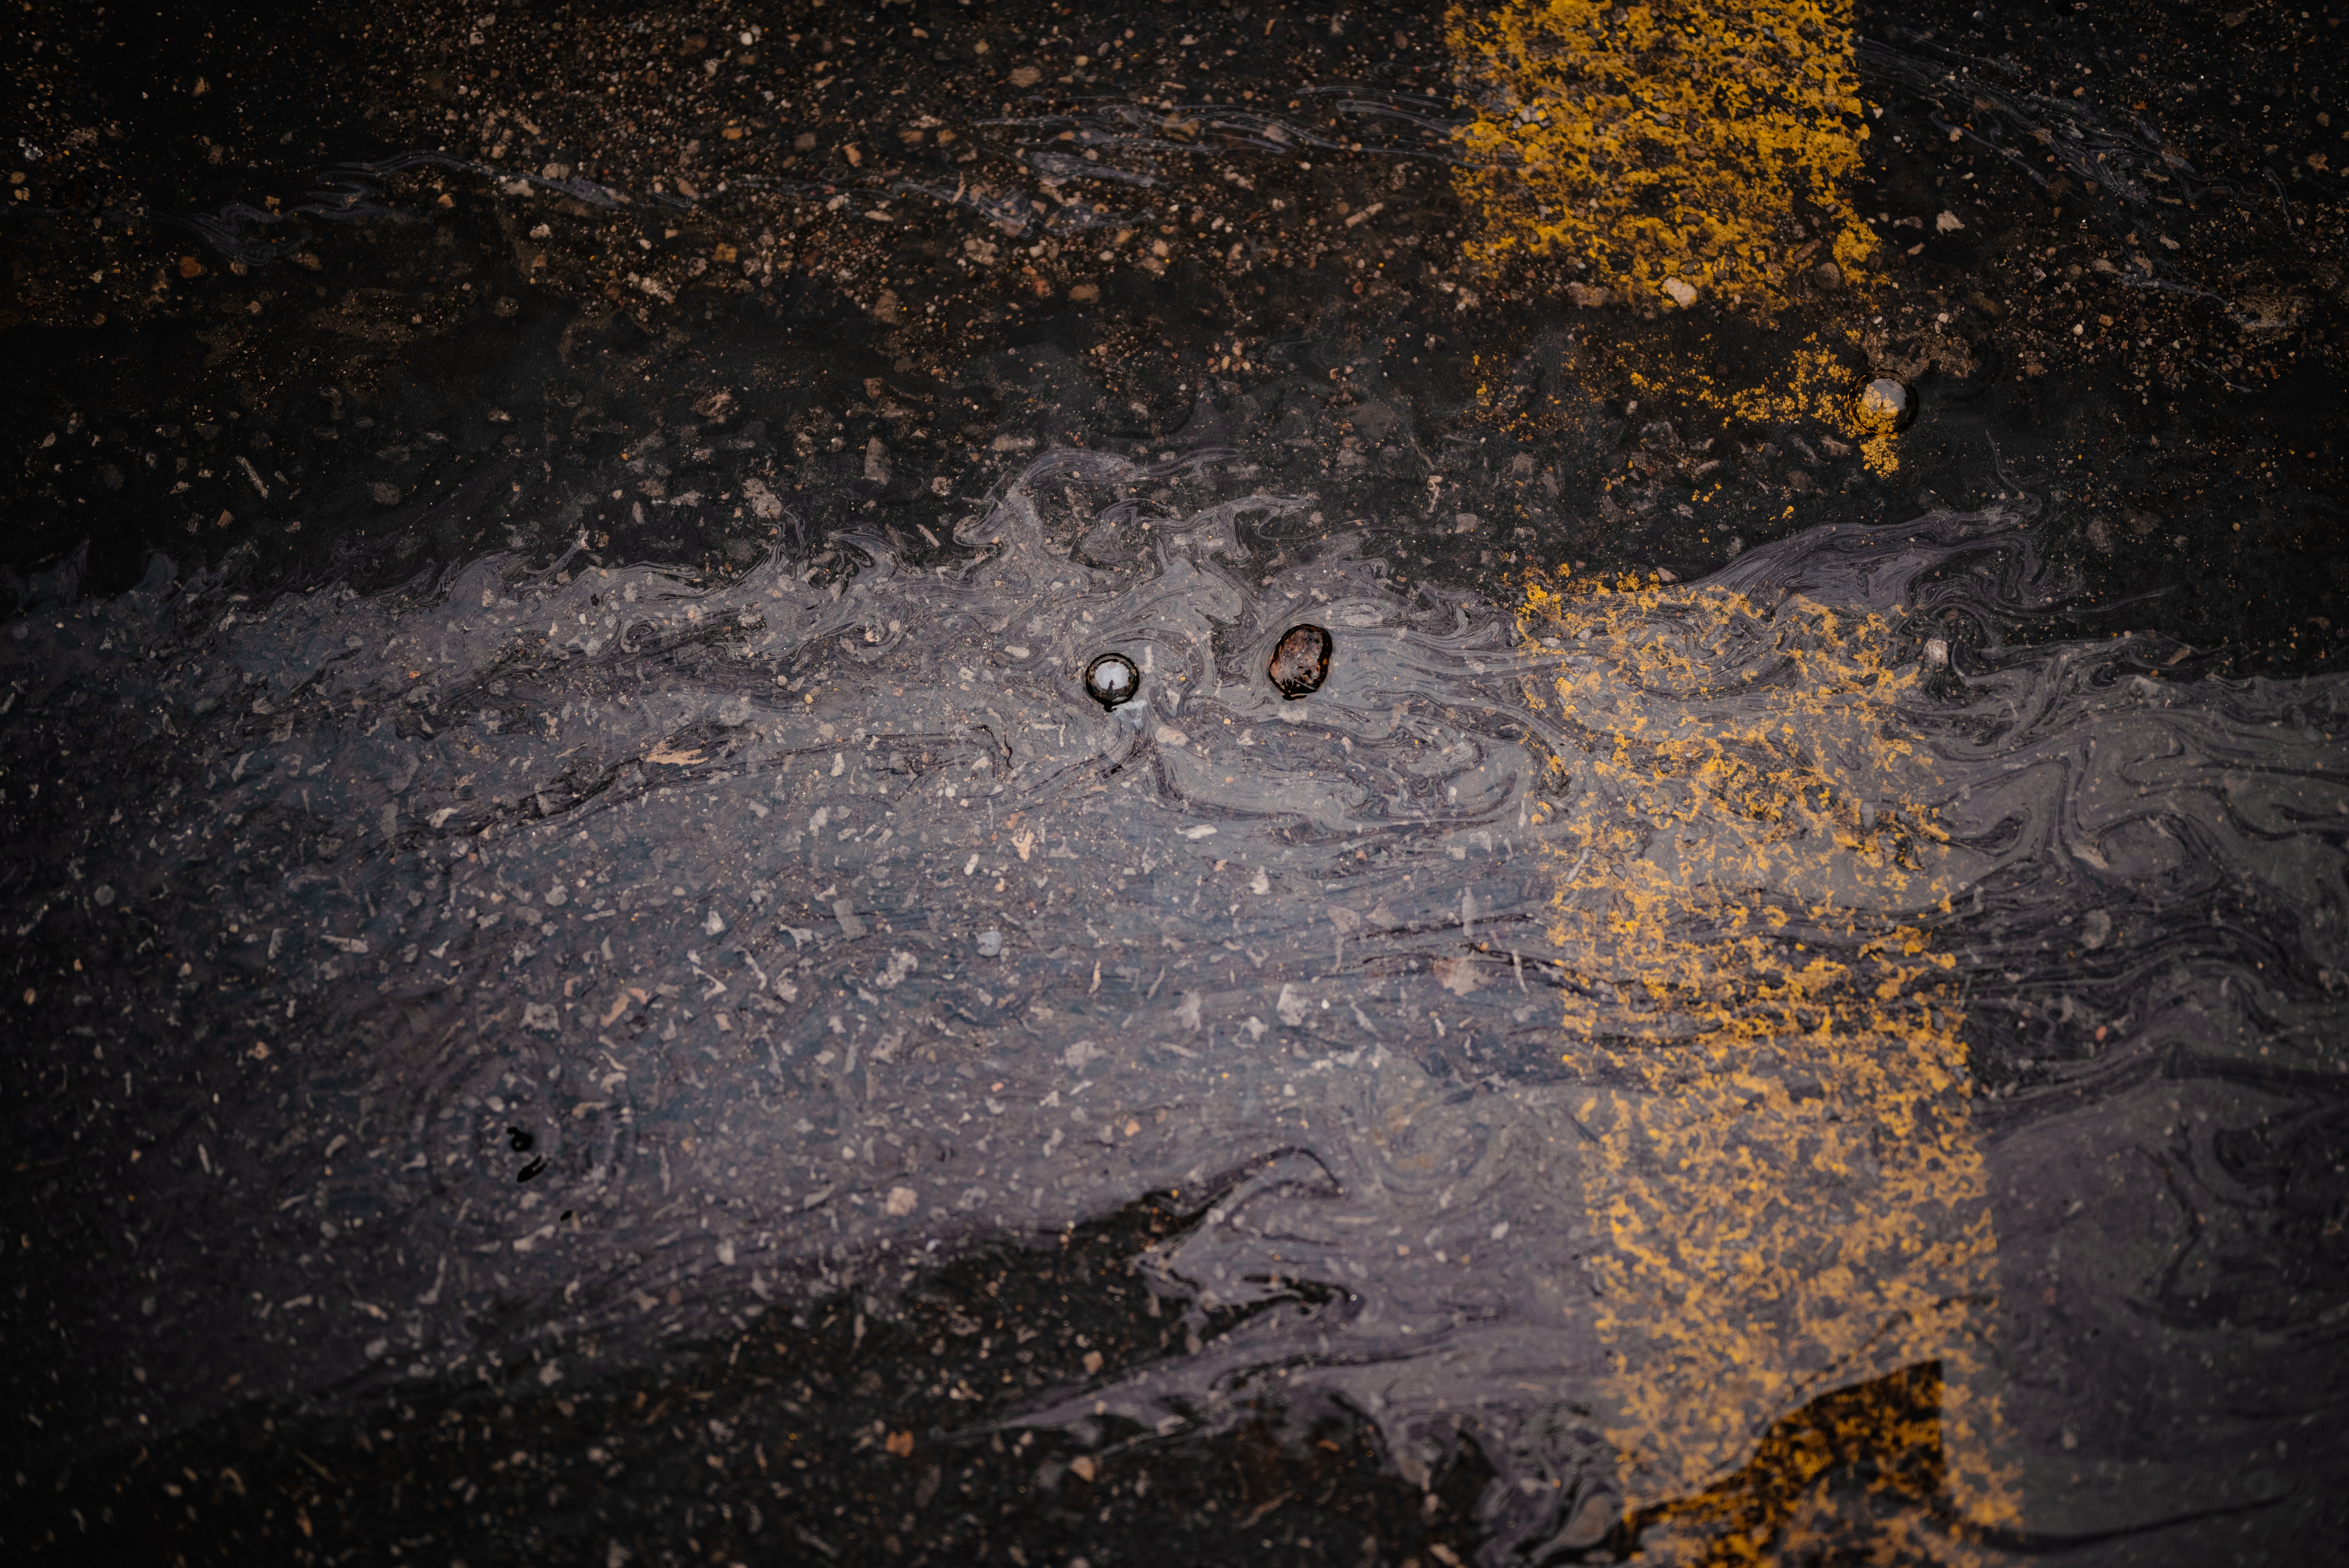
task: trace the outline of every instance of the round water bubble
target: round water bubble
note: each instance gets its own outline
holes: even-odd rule
[[[1112,709],[1132,699],[1138,692],[1140,673],[1133,661],[1119,654],[1112,653],[1099,655],[1086,667],[1084,684],[1087,694],[1106,709]]]

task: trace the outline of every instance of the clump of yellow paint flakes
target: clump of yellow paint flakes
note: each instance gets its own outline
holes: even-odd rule
[[[1528,253],[1586,263],[1578,280],[1614,288],[1643,302],[1693,303],[1693,290],[1764,300],[1780,296],[1797,270],[1832,259],[1847,279],[1860,273],[1878,243],[1843,193],[1866,140],[1847,5],[1829,0],[1670,0],[1620,8],[1601,0],[1506,0],[1488,11],[1455,5],[1446,16],[1449,42],[1475,116],[1460,135],[1470,158],[1454,178],[1457,191],[1480,224],[1469,251],[1485,260]]]
[[[1899,468],[1898,435],[1900,426],[1899,408],[1876,396],[1872,388],[1865,388],[1848,401],[1847,418],[1859,441],[1864,463],[1871,471],[1887,476]]]
[[[1749,1463],[1770,1424],[1821,1395],[1931,1362],[1940,1365],[1941,1481],[1960,1517],[1984,1526],[2012,1518],[2009,1480],[1992,1459],[1995,1403],[1973,1390],[1994,1284],[1995,1243],[1964,1072],[1958,999],[1929,927],[1949,903],[1931,756],[1906,739],[1897,704],[1917,681],[1887,621],[1795,598],[1764,609],[1721,590],[1625,583],[1610,588],[1530,583],[1520,615],[1525,632],[1552,655],[1527,694],[1556,723],[1561,800],[1547,835],[1560,860],[1551,937],[1567,977],[1562,1023],[1595,1087],[1580,1112],[1598,1143],[1587,1202],[1613,1243],[1594,1272],[1598,1328],[1613,1358],[1611,1431],[1634,1506],[1669,1511]],[[1744,1512],[1695,1559],[1740,1563],[1784,1560],[1804,1515],[1791,1505]],[[1922,1523],[1937,1561],[1968,1556],[1966,1532]]]

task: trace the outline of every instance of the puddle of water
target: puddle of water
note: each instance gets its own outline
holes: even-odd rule
[[[1799,534],[1691,587],[1529,593],[1516,614],[1400,587],[1342,537],[1293,566],[1248,560],[1238,525],[1310,503],[1244,492],[1186,514],[1142,498],[1173,466],[1063,451],[1038,460],[957,535],[972,558],[920,573],[858,533],[801,569],[775,558],[733,580],[493,556],[395,593],[243,599],[202,578],[17,620],[0,645],[17,757],[10,925],[23,944],[20,1017],[45,1021],[61,1093],[19,1113],[26,1169],[78,1183],[78,1144],[136,1147],[123,1247],[41,1236],[37,1308],[72,1315],[140,1379],[45,1392],[64,1449],[104,1443],[110,1420],[176,1429],[254,1394],[304,1401],[468,1378],[582,1379],[813,1295],[849,1294],[878,1320],[939,1263],[1002,1235],[1049,1236],[1153,1193],[1185,1222],[1134,1266],[1191,1332],[1181,1355],[1102,1370],[980,1429],[1053,1429],[1105,1449],[1337,1408],[1366,1415],[1411,1480],[1471,1440],[1496,1472],[1482,1507],[1492,1560],[1596,1546],[1629,1514],[1693,1559],[1753,1521],[1701,1501],[1806,1402],[1870,1382],[1939,1412],[1935,1490],[1958,1506],[1916,1527],[1951,1549],[2013,1529],[2080,1536],[2209,1502],[2223,1447],[2183,1424],[2223,1393],[2262,1443],[2339,1395],[2329,1356],[2349,1284],[2320,1211],[2259,1185],[2282,1129],[2337,1128],[2343,976],[2339,681],[2168,684],[2129,674],[2121,643],[1946,653],[1942,614],[2008,624],[2045,591],[2023,517],[2002,511]],[[1301,621],[1332,634],[1327,683],[1289,701],[1265,666]],[[2287,1288],[2246,1278],[2275,1223],[2332,1250]],[[2067,1359],[2128,1411],[2093,1425],[2041,1370]],[[1081,680],[1104,652],[1134,661],[1140,696],[1105,711]],[[2109,1468],[2095,1508],[2056,1477]],[[2048,1281],[2086,1268],[2094,1317]]]

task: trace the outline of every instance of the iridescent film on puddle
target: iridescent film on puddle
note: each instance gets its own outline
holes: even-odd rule
[[[1411,587],[1343,535],[1283,565],[1250,558],[1236,525],[1312,504],[1254,490],[1213,450],[1155,464],[1059,450],[1007,480],[956,536],[969,556],[925,573],[852,527],[812,562],[778,554],[734,578],[494,555],[388,591],[246,598],[159,563],[140,591],[13,624],[0,676],[58,744],[57,789],[88,790],[125,746],[155,759],[144,795],[40,849],[42,880],[10,894],[11,927],[67,920],[175,956],[91,1037],[119,1088],[50,1115],[129,1117],[155,1131],[142,1156],[198,1171],[138,1244],[53,1264],[191,1423],[255,1392],[287,1399],[475,1376],[575,1386],[609,1363],[838,1297],[883,1322],[930,1271],[981,1244],[1043,1239],[1145,1200],[1178,1222],[1132,1266],[1185,1335],[1177,1347],[1037,1393],[965,1436],[1049,1429],[1091,1453],[1331,1409],[1368,1419],[1407,1479],[1472,1444],[1493,1470],[1479,1506],[1493,1563],[1589,1549],[1636,1520],[1647,1550],[1702,1559],[1774,1506],[1741,1479],[1790,1415],[1840,1389],[1896,1387],[1927,1411],[1931,1474],[1904,1494],[1920,1552],[1987,1551],[2019,1527],[2083,1537],[2261,1495],[2232,1454],[2290,1439],[2304,1401],[2337,1398],[2339,1302],[2267,1284],[2258,1258],[2297,1212],[2250,1202],[2235,1130],[2323,1109],[2343,1065],[2340,682],[2159,684],[2125,672],[2113,642],[1949,650],[1945,612],[2005,625],[2059,592],[2033,542],[2032,503],[1797,533],[1691,584],[1523,578],[1504,603]],[[2068,1274],[2075,1238],[2116,1204],[2137,1217],[2142,1253],[2099,1245],[2093,1295]],[[1301,624],[1322,631],[1327,677],[1301,695],[1275,686],[1275,646]],[[1187,511],[1136,496],[1175,472],[1222,497]],[[2110,1429],[2084,1433],[2075,1376],[2114,1403]],[[2234,1279],[2223,1314],[2181,1268]],[[2084,1439],[2106,1471],[2060,1487]],[[2233,1400],[2223,1434],[2187,1413]],[[85,1389],[84,1432],[116,1395]]]

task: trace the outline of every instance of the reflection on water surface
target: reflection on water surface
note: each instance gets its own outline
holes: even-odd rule
[[[2343,1290],[2337,1207],[2301,1186],[2295,1140],[2338,1139],[2343,792],[2330,758],[2337,682],[2166,684],[2127,641],[1947,653],[1944,615],[2011,620],[2044,577],[2019,511],[1802,533],[1692,585],[1526,583],[1514,614],[1413,588],[1345,537],[1285,565],[1252,559],[1238,525],[1309,504],[1254,492],[1203,452],[1164,469],[1068,451],[1039,459],[961,529],[966,561],[920,573],[872,534],[729,579],[491,557],[393,592],[243,599],[197,578],[16,623],[0,657],[55,776],[25,784],[11,922],[136,977],[50,1048],[76,1093],[26,1115],[26,1168],[55,1172],[98,1129],[138,1148],[123,1247],[57,1249],[36,1288],[64,1346],[105,1340],[132,1375],[55,1384],[34,1400],[67,1451],[217,1418],[254,1396],[288,1407],[485,1385],[568,1402],[690,1344],[810,1346],[845,1311],[852,1344],[926,1312],[941,1269],[1006,1238],[1059,1238],[1144,1201],[1161,1219],[1128,1256],[1159,1338],[1030,1370],[1023,1326],[976,1297],[953,1309],[979,1344],[923,1449],[1013,1452],[1048,1433],[1047,1491],[1201,1436],[1360,1422],[1403,1479],[1433,1488],[1477,1455],[1475,1539],[1490,1563],[1639,1549],[1656,1561],[1746,1560],[1844,1542],[1925,1557],[1991,1557],[2244,1507],[2305,1483],[2304,1417],[2333,1402]],[[1267,669],[1282,634],[1309,616],[1332,642],[1327,682],[1290,701]],[[1104,653],[1133,661],[1135,700],[1104,709],[1083,676]],[[90,1009],[70,975],[26,975],[23,1007]],[[1176,468],[1224,494],[1187,511],[1138,494]],[[98,784],[129,753],[157,786],[118,810]]]

